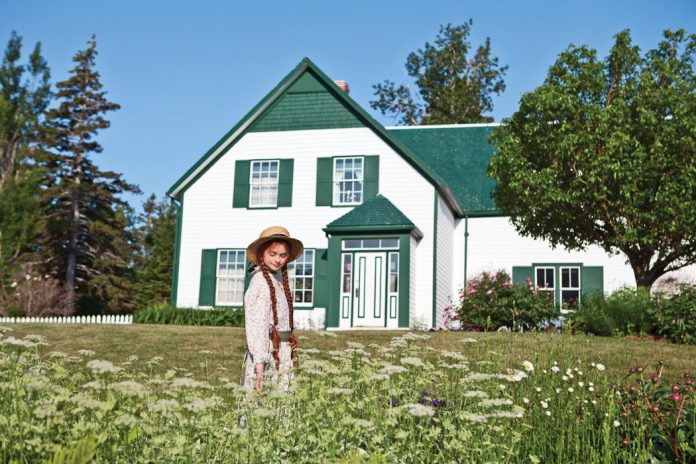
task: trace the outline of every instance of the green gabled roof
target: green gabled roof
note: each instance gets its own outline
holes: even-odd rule
[[[489,125],[452,125],[431,127],[427,126],[388,128],[389,133],[407,146],[444,179],[456,197],[465,214],[471,216],[500,215],[491,195],[496,183],[486,175],[488,165],[494,153],[494,147],[487,141],[494,127]]]
[[[286,95],[309,93],[327,94],[348,112],[339,115],[338,127],[353,127],[356,121],[371,129],[386,143],[399,154],[434,186],[456,215],[462,215],[463,211],[451,189],[442,177],[424,162],[408,147],[395,137],[344,92],[309,59],[305,57],[292,71],[226,134],[168,190],[167,195],[180,200],[182,193],[208,169],[248,131],[279,130],[292,130],[292,123],[288,126],[282,126],[285,122],[277,115],[281,115],[291,106],[294,110],[297,106],[297,101],[287,101]],[[324,95],[319,95],[322,105],[327,105]],[[302,122],[302,128],[308,127]]]
[[[418,237],[422,237],[422,234],[412,221],[389,200],[384,195],[378,194],[377,196],[368,200],[337,219],[328,224],[323,230],[329,233],[362,231],[366,232],[403,231],[413,232]]]

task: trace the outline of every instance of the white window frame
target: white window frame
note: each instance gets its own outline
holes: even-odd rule
[[[302,254],[299,258],[288,265],[288,275],[291,293],[290,293],[293,300],[293,306],[297,308],[306,307],[314,307],[314,292],[316,280],[316,263],[315,259],[316,253],[315,249],[304,249]],[[303,292],[303,302],[295,302],[295,290],[296,292],[295,283],[296,283],[295,268],[296,263],[305,257],[305,254],[311,252],[311,257],[301,262],[304,264],[311,264],[311,275],[304,275],[300,277],[304,282],[311,280],[312,284],[312,288],[309,290],[311,293],[311,302],[304,302],[304,292],[308,291],[306,288],[296,290]]]
[[[572,291],[577,291],[578,293],[577,302],[578,306],[580,304],[582,283],[581,278],[581,266],[559,266],[559,305],[562,309],[563,303],[563,290]],[[572,286],[564,287],[563,284],[563,269],[567,269],[571,270],[576,269],[578,274],[578,286],[573,288],[572,284],[572,276],[573,275],[569,274],[569,283]]]
[[[249,185],[249,208],[272,208],[277,207],[278,198],[280,167],[280,159],[269,159],[267,160],[253,160],[250,162]],[[269,164],[269,175],[268,179],[259,178],[254,180],[254,165],[260,165],[259,170],[259,174],[263,173],[264,164]],[[266,190],[272,190],[275,186],[275,200],[264,203],[259,201],[264,197],[263,192]],[[260,198],[256,198],[255,204],[254,187],[258,187],[259,194]],[[270,174],[273,172],[272,163],[275,163],[275,182]]]
[[[364,156],[349,156],[345,157],[337,157],[333,158],[332,177],[332,206],[346,206],[363,204],[364,196],[364,191],[365,183],[364,179],[365,175],[365,161]],[[345,167],[345,161],[352,160],[354,165],[355,160],[360,160],[361,164],[360,173],[360,177],[347,180],[337,174],[337,161],[342,160]],[[359,184],[360,200],[345,201],[341,202],[341,183],[346,183],[351,181],[354,185]],[[343,195],[349,195],[346,191]],[[353,167],[353,174],[355,170]]]
[[[388,238],[384,239],[346,239],[342,240],[342,250],[347,251],[353,251],[362,250],[366,251],[389,250],[398,250],[400,241],[398,238]],[[365,246],[365,241],[374,241],[374,240],[378,241],[379,245],[375,247],[369,247]],[[349,246],[348,244],[349,240],[351,242],[355,241],[359,242],[358,246]],[[396,241],[396,245],[389,245],[388,243],[392,241]]]
[[[534,283],[536,288],[540,291],[555,292],[557,280],[555,272],[555,267],[551,266],[535,266],[534,269]],[[553,277],[554,287],[542,287],[539,283],[537,277],[537,270],[541,270],[539,269],[544,270],[545,274],[549,270],[551,270]]]
[[[246,260],[245,249],[217,249],[216,271],[215,306],[243,306],[244,284]],[[239,292],[240,301],[224,301],[219,298],[219,294],[221,287],[221,282],[222,278],[226,281],[232,281],[234,287],[241,289]],[[228,258],[231,251],[235,254],[237,259],[234,262],[226,261],[226,270],[221,269],[222,257],[223,253],[228,253]],[[241,273],[238,275],[232,275],[228,272],[220,272],[223,271],[235,270],[228,267],[231,264],[236,264],[241,255]],[[225,292],[230,292],[229,287]],[[232,290],[236,292],[237,289]]]

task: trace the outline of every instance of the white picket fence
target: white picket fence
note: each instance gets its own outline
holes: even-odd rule
[[[91,315],[89,316],[74,316],[64,317],[60,316],[56,317],[24,317],[20,318],[8,317],[0,317],[0,324],[31,323],[64,324],[132,324],[133,320],[132,315]]]

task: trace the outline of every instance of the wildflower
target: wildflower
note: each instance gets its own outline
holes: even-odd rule
[[[527,398],[525,397],[524,396],[523,401],[525,404],[529,404],[530,402],[531,401]]]
[[[568,393],[569,391],[570,393],[574,392],[574,391],[573,387],[568,387],[567,391],[568,389]]]
[[[619,421],[618,420],[614,420],[613,422],[613,426],[615,427],[619,427],[621,425]]]
[[[32,348],[36,346],[35,344],[27,340],[23,340],[17,339],[13,337],[9,337],[2,340],[0,340],[0,344],[6,345],[10,345],[25,348]]]
[[[413,416],[418,417],[432,416],[435,414],[435,410],[431,407],[416,403],[410,403],[403,406],[403,408],[407,410],[407,412]]]
[[[460,342],[465,343],[477,343],[477,340],[473,338],[465,338],[461,340],[460,341]]]
[[[306,349],[297,349],[304,353],[315,354],[321,353],[319,352],[321,351],[315,348],[310,348]]]
[[[599,363],[595,365],[596,369],[600,371],[604,371],[605,370],[605,366],[603,364],[599,364]]]
[[[556,373],[560,371],[560,367],[559,369],[558,366],[555,365],[550,368],[554,373]]]
[[[580,381],[582,382],[578,382],[578,386],[581,387],[585,386],[584,385],[584,382]]]
[[[407,372],[407,370],[405,367],[401,366],[389,365],[387,365],[382,368],[381,373],[389,375]]]
[[[542,390],[542,388],[541,387],[536,387],[535,389],[537,392],[541,392]]]
[[[401,363],[411,365],[418,367],[425,367],[425,366],[420,358],[416,357],[406,357],[400,359]]]
[[[89,362],[85,365],[95,373],[101,374],[106,373],[113,373],[117,372],[121,370],[121,368],[115,367],[112,362],[105,360],[96,359]]]
[[[551,416],[551,412],[550,411],[546,411],[546,415],[549,416]]]
[[[489,395],[486,392],[477,390],[472,390],[474,391],[465,391],[463,394],[464,397],[469,398],[488,398]]]
[[[95,355],[95,352],[91,350],[85,349],[81,349],[77,352],[81,355],[85,357],[90,357]]]
[[[212,351],[204,349],[203,350],[199,350],[199,352],[197,353],[204,355],[211,355],[212,353]]]
[[[493,293],[493,289],[489,289],[491,290],[486,291],[486,295],[491,295]]]
[[[137,419],[131,415],[127,414],[123,414],[116,418],[114,422],[115,426],[121,426],[127,428],[128,428],[137,423]]]
[[[112,385],[113,389],[127,396],[138,397],[143,397],[145,394],[144,387],[140,383],[133,381],[127,380],[125,381],[119,382]]]
[[[496,398],[492,399],[486,399],[482,400],[479,404],[479,406],[484,407],[499,406],[508,405],[512,405],[512,401],[508,399],[500,398]]]
[[[542,401],[540,402],[542,407],[542,408],[547,409],[548,409],[548,403],[546,401]]]
[[[359,428],[365,429],[369,429],[373,427],[373,425],[370,421],[362,419],[352,419],[351,423]]]
[[[148,405],[148,409],[152,412],[155,412],[163,414],[166,414],[175,410],[179,407],[179,403],[175,400],[169,399],[159,399],[156,403]]]
[[[389,376],[386,374],[380,373],[376,373],[378,374],[374,374],[369,377],[368,376],[368,380],[373,381],[384,381],[389,379]]]
[[[472,413],[467,411],[463,411],[461,414],[461,418],[467,421],[479,423],[486,422],[487,418],[485,415],[483,415]]]
[[[670,398],[676,401],[680,400],[681,397],[680,396],[678,393],[672,393],[674,394],[670,395]]]

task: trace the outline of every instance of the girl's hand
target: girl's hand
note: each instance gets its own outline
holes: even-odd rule
[[[264,365],[263,363],[259,363],[255,365],[255,369],[256,377],[255,387],[254,387],[257,392],[261,392],[263,388],[263,381]]]

